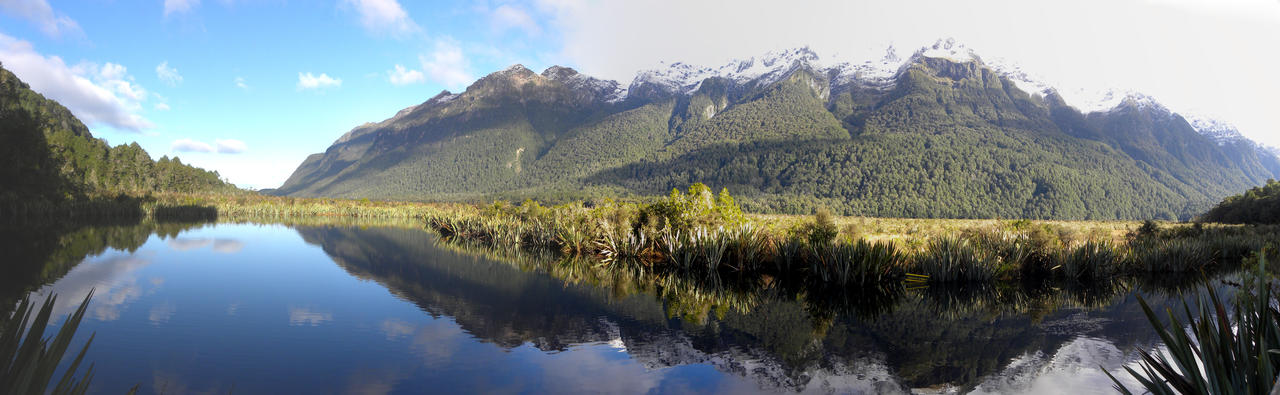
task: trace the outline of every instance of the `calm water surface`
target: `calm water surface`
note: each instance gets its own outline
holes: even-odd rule
[[[414,228],[208,224],[93,227],[63,233],[9,232],[1,234],[12,252],[0,288],[5,307],[29,291],[38,299],[57,293],[57,318],[70,313],[91,289],[96,291],[74,345],[97,333],[87,358],[96,364],[92,393],[121,393],[138,383],[143,393],[600,393],[721,393],[830,392],[853,393],[1110,393],[1111,385],[1102,370],[1116,371],[1135,360],[1135,348],[1150,349],[1158,344],[1133,295],[1139,291],[1158,304],[1178,301],[1179,291],[1127,283],[1102,289],[1017,292],[1006,290],[916,290],[832,309],[781,291],[726,292],[644,275],[608,275],[596,265],[509,258],[443,241],[433,234]]]

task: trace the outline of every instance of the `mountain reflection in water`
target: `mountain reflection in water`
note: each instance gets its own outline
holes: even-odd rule
[[[31,291],[72,301],[92,287],[99,289],[79,337],[98,333],[88,358],[99,366],[92,392],[112,393],[139,383],[144,392],[358,392],[362,393],[471,392],[842,392],[865,393],[949,392],[1000,393],[1109,392],[1111,384],[1101,369],[1114,372],[1135,361],[1134,348],[1151,349],[1159,345],[1134,296],[1140,293],[1159,310],[1220,281],[1162,278],[1159,284],[1125,280],[1092,285],[1018,284],[910,289],[897,285],[861,290],[816,289],[790,283],[787,279],[687,278],[620,263],[609,266],[593,261],[503,249],[444,239],[418,228],[207,224],[86,227],[47,235],[6,232],[6,244],[33,246],[4,268],[0,295],[9,302]]]

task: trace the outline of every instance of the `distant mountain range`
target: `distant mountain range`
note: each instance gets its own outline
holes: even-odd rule
[[[1083,106],[1096,111],[1080,112],[1051,88],[1030,79],[1020,69],[985,64],[977,54],[947,40],[902,58],[892,49],[878,62],[827,64],[805,47],[709,68],[679,63],[639,73],[627,87],[555,65],[538,74],[518,64],[479,79],[461,93],[443,92],[382,122],[361,125],[342,136],[326,152],[309,156],[275,193],[283,195],[422,200],[542,199],[555,201],[606,196],[659,195],[695,182],[731,189],[748,210],[805,214],[821,206],[851,215],[919,217],[1048,218],[1089,219],[1184,218],[1200,213],[1224,197],[1280,176],[1278,153],[1248,140],[1224,123],[1177,115],[1147,96],[1129,95]]]

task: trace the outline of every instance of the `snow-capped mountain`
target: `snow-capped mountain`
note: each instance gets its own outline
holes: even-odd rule
[[[1232,125],[1221,120],[1193,115],[1183,116],[1192,126],[1196,131],[1206,136],[1211,138],[1220,145],[1244,142],[1251,142]]]
[[[1123,108],[1150,109],[1161,112],[1175,113],[1153,97],[1133,90],[1115,89],[1100,91],[1075,90],[1064,91],[1017,64],[1000,59],[985,61],[973,50],[953,39],[940,39],[931,45],[920,48],[907,57],[900,56],[896,48],[890,44],[882,58],[860,62],[836,61],[822,56],[808,47],[769,52],[762,56],[731,61],[716,67],[699,66],[681,62],[670,63],[660,67],[639,72],[630,85],[632,91],[644,86],[655,87],[667,92],[689,95],[698,90],[704,80],[715,77],[727,79],[740,85],[753,84],[763,86],[780,80],[799,67],[806,67],[831,77],[830,88],[853,85],[891,90],[902,70],[924,58],[940,58],[960,63],[977,62],[999,73],[1027,93],[1043,96],[1057,94],[1069,105],[1085,114],[1107,112]],[[1252,142],[1233,126],[1223,121],[1183,114],[1196,130],[1214,139],[1219,145],[1244,141]],[[628,90],[619,88],[614,100],[622,100],[627,96]],[[1268,153],[1280,156],[1280,148],[1265,147]]]
[[[1122,90],[1094,97],[1060,93],[1053,85],[1011,62],[979,57],[977,52],[951,39],[910,51],[892,46],[866,62],[825,56],[810,48],[784,50],[709,67],[676,62],[640,72],[627,84],[592,77],[558,65],[537,73],[519,64],[478,79],[459,94],[445,92],[386,121],[359,126],[323,153],[310,156],[276,193],[300,196],[466,196],[524,191],[541,194],[566,185],[601,186],[646,194],[695,179],[753,188],[769,199],[812,194],[814,187],[840,191],[826,198],[846,212],[880,215],[983,216],[1027,216],[1041,218],[1187,218],[1222,198],[1280,175],[1280,159],[1252,144],[1216,143],[1152,97]],[[841,187],[867,171],[901,173],[900,162],[881,159],[908,157],[938,166],[969,166],[968,153],[1016,151],[1069,164],[1069,176],[1037,177],[1038,161],[984,163],[973,174],[988,192],[939,192],[928,201],[990,201],[977,207],[924,204],[919,209],[888,202],[884,196]],[[953,178],[940,173],[879,180],[858,180],[886,190],[907,190]],[[1000,193],[1012,177],[1037,186],[1014,194]],[[958,154],[943,158],[907,147],[933,147]],[[938,141],[936,131],[950,130],[965,138]],[[1062,199],[1098,202],[1086,208],[1063,203]],[[1106,152],[1080,149],[1100,143],[1114,148]],[[1023,139],[1035,135],[1055,135],[1056,139]],[[1052,190],[1071,191],[1062,195],[1042,196]],[[756,164],[724,165],[740,159]],[[797,166],[818,160],[824,166]]]
[[[775,52],[771,52],[761,57],[742,60],[734,60],[717,67],[702,67],[680,62],[671,63],[667,67],[642,71],[638,73],[631,85],[633,88],[647,84],[665,88],[671,92],[690,94],[697,90],[704,80],[714,77],[724,78],[740,84],[744,84],[755,81],[760,84],[775,82],[797,67],[819,65],[819,56],[807,47]]]
[[[667,91],[688,94],[695,92],[704,80],[714,77],[723,78],[742,85],[750,83],[762,86],[778,81],[797,68],[805,67],[833,77],[831,82],[833,86],[857,83],[862,86],[891,88],[899,73],[907,66],[923,58],[942,58],[957,62],[981,61],[975,52],[951,39],[938,41],[933,45],[920,48],[909,57],[905,58],[899,56],[895,47],[889,45],[883,58],[858,62],[837,62],[821,56],[808,47],[769,52],[762,56],[732,61],[716,67],[697,66],[681,62],[669,63],[664,66],[639,72],[631,84],[633,88],[646,85],[664,87]]]

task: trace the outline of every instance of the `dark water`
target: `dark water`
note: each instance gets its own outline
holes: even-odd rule
[[[1158,306],[1174,302],[1198,285],[1121,283],[1078,289],[1055,287],[909,290],[891,294],[855,294],[838,303],[812,293],[788,291],[768,285],[713,287],[702,282],[528,256],[510,255],[449,242],[413,228],[212,224],[93,227],[53,233],[1,232],[10,255],[0,275],[0,297],[7,307],[26,293],[59,296],[55,317],[68,315],[91,289],[97,289],[74,345],[97,333],[87,358],[97,365],[91,393],[121,393],[138,383],[143,393],[718,393],[789,392],[892,393],[914,392],[1007,393],[1111,393],[1103,368],[1114,373],[1135,360],[1134,349],[1154,349],[1158,344],[1133,295],[1141,292]]]

